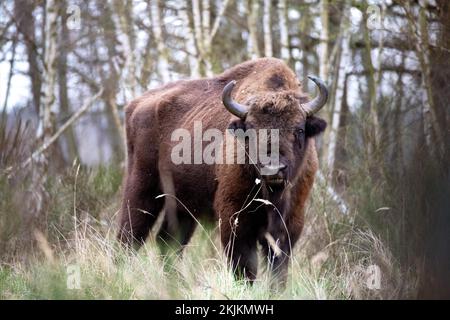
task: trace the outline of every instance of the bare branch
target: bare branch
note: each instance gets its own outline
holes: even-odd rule
[[[102,88],[92,97],[76,112],[71,116],[67,122],[62,125],[56,132],[25,161],[15,169],[22,169],[28,166],[33,160],[37,160],[40,155],[48,149],[51,145],[57,141],[59,137],[85,113],[92,105],[103,93],[104,89]],[[6,170],[10,171],[12,169],[11,167]]]

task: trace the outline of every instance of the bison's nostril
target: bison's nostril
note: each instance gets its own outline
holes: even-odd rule
[[[286,166],[281,164],[277,165],[275,165],[269,164],[271,165],[266,165],[261,168],[262,174],[263,175],[275,175],[282,171]]]

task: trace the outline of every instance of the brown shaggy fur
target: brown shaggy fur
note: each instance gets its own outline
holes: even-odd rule
[[[182,246],[187,244],[196,227],[195,217],[219,217],[222,244],[236,274],[254,280],[257,273],[256,244],[261,243],[275,275],[279,275],[281,282],[285,280],[291,249],[299,237],[303,227],[304,207],[312,186],[318,165],[314,136],[325,130],[325,122],[315,117],[307,117],[301,106],[307,99],[295,74],[280,60],[272,58],[263,58],[240,64],[213,78],[207,79],[178,81],[149,91],[129,104],[126,109],[126,124],[128,161],[118,239],[126,245],[143,243],[163,207],[166,213],[158,238],[162,246],[177,243]],[[282,160],[288,167],[286,185],[274,188],[262,179],[262,183],[255,186],[255,180],[258,176],[258,164],[235,165],[173,164],[170,157],[172,147],[179,142],[171,142],[171,134],[175,129],[184,128],[193,133],[194,121],[202,121],[203,130],[216,128],[223,132],[228,128],[280,129],[280,153]],[[224,107],[221,100],[223,87],[232,80],[238,81],[232,95],[235,100],[250,107],[247,119],[243,121],[230,114]],[[277,256],[267,241],[267,233],[275,240],[282,253]],[[274,205],[264,205],[253,198],[261,198],[271,201]],[[169,194],[164,197],[155,198],[162,194]]]

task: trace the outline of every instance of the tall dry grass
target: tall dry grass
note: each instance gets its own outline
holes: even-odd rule
[[[182,257],[169,258],[161,256],[155,241],[154,230],[145,246],[137,252],[125,252],[115,241],[116,226],[115,222],[119,206],[121,171],[115,166],[90,169],[76,166],[50,181],[47,190],[51,193],[52,205],[48,210],[46,230],[31,230],[34,241],[33,250],[23,254],[4,245],[2,255],[2,263],[0,269],[0,298],[5,299],[256,299],[370,299],[395,298],[413,292],[414,288],[406,288],[404,282],[410,283],[409,275],[402,272],[398,263],[384,243],[369,227],[357,222],[359,213],[352,209],[346,216],[326,191],[326,186],[316,183],[308,210],[304,232],[294,251],[287,288],[282,292],[272,291],[270,284],[270,277],[265,267],[265,257],[260,257],[260,273],[255,284],[251,286],[234,280],[221,251],[217,228],[198,228],[191,243],[186,247]],[[371,265],[376,265],[381,272],[380,289],[371,289],[367,282]],[[17,204],[13,198],[1,198],[1,219],[13,214],[10,208]],[[80,289],[70,289],[67,284],[73,267],[80,270]],[[0,186],[4,192],[8,187],[4,181]],[[15,234],[11,232],[10,242]]]

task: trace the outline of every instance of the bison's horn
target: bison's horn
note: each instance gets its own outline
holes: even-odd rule
[[[326,104],[328,97],[328,90],[325,84],[320,78],[313,76],[309,76],[307,77],[311,80],[318,86],[319,92],[318,96],[313,99],[313,100],[303,105],[304,108],[307,113],[308,117],[316,113]]]
[[[222,100],[224,105],[229,112],[238,117],[242,119],[245,119],[246,115],[247,115],[248,109],[245,105],[242,105],[238,103],[231,98],[231,93],[236,83],[236,81],[234,80],[230,82],[224,87],[222,94]]]

